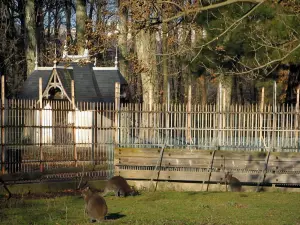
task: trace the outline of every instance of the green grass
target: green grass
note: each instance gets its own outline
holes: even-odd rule
[[[276,192],[254,193],[199,192],[158,192],[154,193],[144,192],[139,196],[123,198],[117,198],[113,196],[109,196],[105,198],[108,205],[110,220],[105,222],[105,224],[167,224],[165,225],[174,224],[178,225],[183,224],[246,224],[256,225],[267,224],[300,224],[300,193],[282,193]],[[81,196],[67,196],[47,199],[23,200],[12,199],[6,206],[2,205],[0,209],[0,224],[14,225],[17,224],[36,224],[40,225],[47,224],[68,224],[72,225],[81,224],[90,224],[88,218],[84,214],[84,204]]]

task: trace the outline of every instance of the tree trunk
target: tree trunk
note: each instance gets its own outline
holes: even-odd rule
[[[168,101],[168,59],[167,52],[168,54],[167,31],[167,26],[169,26],[165,23],[163,23],[162,26],[162,65],[163,83],[163,103],[167,103]]]
[[[26,15],[25,19],[26,33],[26,52],[27,72],[27,76],[28,78],[33,71],[35,66],[35,58],[36,38],[36,24],[35,17],[36,19],[35,6],[35,0],[28,0],[25,7],[25,15]]]
[[[50,42],[51,32],[51,10],[52,8],[50,2],[47,8],[48,8],[48,17],[47,32],[47,38],[48,42]]]
[[[207,90],[206,79],[205,75],[202,74],[198,79],[199,89],[201,100],[200,98],[200,103],[203,105],[207,104]]]
[[[232,96],[232,90],[238,88],[234,86],[234,81],[233,83],[234,79],[233,76],[225,76],[227,77],[223,77],[222,81],[220,82],[222,82],[222,86],[223,90],[225,93],[225,106],[229,106],[231,104]],[[223,94],[222,99],[223,99],[224,94],[222,93]]]
[[[128,62],[126,58],[127,58],[128,54],[127,44],[128,26],[127,27],[128,19],[128,8],[124,6],[123,7],[120,0],[119,1],[119,28],[118,45],[120,50],[119,65],[120,71],[123,75],[125,78],[129,79],[128,74]]]
[[[37,43],[38,56],[34,56],[37,57],[38,62],[40,62],[43,60],[40,60],[42,46],[44,45],[44,16],[42,7],[43,7],[41,2],[39,1],[37,1],[36,6],[37,17],[36,18],[36,31]],[[39,63],[38,63],[39,65],[41,64]]]
[[[57,4],[57,0],[55,2],[55,4],[54,23],[54,33],[55,43],[58,39],[59,33],[59,5]]]
[[[156,56],[154,51],[153,53],[153,34],[151,34],[149,30],[141,30],[136,36],[136,44],[137,56],[141,70],[142,89],[143,97],[143,102],[147,102],[147,103],[151,104],[155,102],[157,96],[155,96],[157,93],[155,87],[156,89],[156,75],[157,71],[156,66]]]
[[[77,40],[78,54],[82,55],[84,53],[85,43],[85,36],[84,38],[85,32],[85,26],[87,18],[86,7],[86,0],[77,0],[76,3],[76,30]]]
[[[18,5],[19,9],[19,12],[23,12],[23,13],[20,13],[19,18],[20,18],[21,32],[21,37],[19,41],[18,40],[19,46],[19,55],[20,61],[22,61],[21,65],[22,69],[22,80],[25,80],[27,75],[23,68],[26,68],[26,62],[24,62],[25,51],[24,46],[26,46],[26,40],[25,42],[26,32],[25,15],[24,16],[24,3],[22,0],[22,4],[20,1]]]
[[[182,64],[182,68],[184,83],[184,90],[185,102],[187,102],[189,87],[192,83],[192,77],[191,70],[189,65],[190,59],[190,55],[187,55],[183,57]],[[191,30],[185,26],[186,27],[182,29],[187,29],[182,32],[184,34],[183,36],[182,45],[185,45],[187,49],[188,48],[191,48]]]
[[[91,0],[90,3],[89,15],[88,16],[89,20],[92,20],[94,8],[94,1],[96,0]]]
[[[102,8],[103,6],[102,1],[104,0],[97,0],[97,9],[96,13],[97,17],[96,22],[99,23],[102,19]]]
[[[68,44],[71,40],[72,42],[71,29],[71,0],[65,0],[65,5],[66,21],[66,25],[67,39]]]

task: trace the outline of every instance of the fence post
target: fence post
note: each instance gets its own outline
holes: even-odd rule
[[[146,119],[145,118],[146,123],[144,124],[146,135],[146,141],[152,143],[153,141],[154,128],[155,126],[156,128],[157,124],[153,124],[153,120],[152,122],[153,117],[153,113],[152,113],[154,101],[153,100],[153,90],[151,86],[148,93],[149,103],[148,107],[147,109],[147,104],[145,110],[147,112]],[[161,142],[161,141],[162,140],[158,141]],[[143,110],[144,112],[144,109]]]
[[[168,108],[169,110],[170,102],[170,93],[171,95],[170,90],[170,84],[169,82],[168,82],[167,86],[168,84],[167,89],[168,93],[167,94],[167,102]]]
[[[217,137],[218,141],[218,149],[220,149],[221,143],[221,137],[222,133],[221,129],[222,125],[222,114],[221,116],[222,110],[222,103],[223,105],[222,96],[223,98],[222,94],[223,90],[222,89],[222,85],[220,81],[219,86],[219,90],[218,88],[219,93],[218,106],[217,105],[219,114],[218,117],[218,133]]]
[[[93,129],[94,133],[93,136],[93,140],[94,144],[93,142],[92,157],[93,162],[95,165],[95,152],[97,151],[98,145],[97,146],[98,138],[98,118],[97,114],[98,110],[98,103],[94,103],[94,112]]]
[[[72,106],[73,116],[72,114],[73,120],[73,127],[72,131],[73,135],[73,151],[75,166],[76,168],[78,165],[78,158],[77,154],[76,137],[76,110],[75,99],[75,95],[74,80],[72,80],[71,83],[71,96]]]
[[[299,129],[298,131],[299,127],[299,94],[300,96],[299,88],[297,88],[296,103],[296,109],[295,124],[295,131],[296,129],[295,137],[295,141],[297,145],[297,149],[298,153],[300,151],[299,148],[300,147],[299,144],[300,144],[298,139],[299,137]]]
[[[277,85],[276,81],[274,81],[273,90],[273,117],[272,122],[273,124],[272,139],[273,150],[275,148],[276,144],[275,145],[276,141],[276,137],[277,121]]]
[[[259,138],[260,147],[263,141],[264,143],[264,139],[262,131],[263,125],[263,120],[264,104],[264,87],[262,87],[261,91],[261,95],[260,110],[260,126],[259,131],[260,129],[259,134],[260,132]]]
[[[191,85],[189,85],[188,90],[188,96],[187,111],[187,133],[186,137],[189,144],[191,144],[192,140],[191,135]]]
[[[121,83],[117,82],[115,84],[115,122],[114,120],[115,126],[115,146],[118,146],[119,144],[119,139],[120,141],[119,137],[120,135],[119,126],[119,119],[120,103],[120,84]]]
[[[40,77],[39,80],[39,141],[40,159],[40,172],[43,172],[44,168],[43,167],[43,161],[44,159],[43,154],[42,141],[43,143],[42,136],[42,129],[43,123],[42,125],[43,120],[43,116],[42,115],[43,111],[42,94],[42,77]]]
[[[1,80],[1,169],[3,175],[5,172],[5,79],[4,75],[2,75]]]
[[[221,110],[222,119],[221,123],[222,137],[222,143],[220,144],[224,145],[225,140],[225,136],[226,132],[224,128],[225,128],[226,122],[226,92],[224,89],[222,92],[222,101],[223,99]],[[228,105],[228,109],[229,107],[231,105]],[[228,116],[230,115],[229,113]]]
[[[171,135],[170,124],[170,116],[171,118],[170,109],[170,84],[168,81],[167,86],[167,95],[166,116],[166,132],[165,136],[166,135],[164,143],[169,144],[171,140],[170,139]]]
[[[117,82],[115,84],[115,93],[114,112],[114,125],[115,129],[114,136],[114,144],[115,148],[119,146],[120,142],[120,121],[119,117],[121,116],[119,115],[120,109],[120,84],[121,83]],[[115,149],[114,149],[111,154],[110,156],[109,156],[113,163],[109,163],[109,177],[111,177],[114,172],[115,174],[114,165],[114,153]]]

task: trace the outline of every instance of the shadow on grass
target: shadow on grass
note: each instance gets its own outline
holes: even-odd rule
[[[125,217],[125,215],[118,212],[119,213],[109,213],[106,217],[107,220],[115,220]]]
[[[214,194],[218,193],[219,192],[215,192],[209,191],[210,192],[202,191],[197,191],[199,192],[195,191],[197,192],[192,191],[191,192],[187,192],[186,191],[187,195],[191,196],[196,195],[202,195],[202,196]]]

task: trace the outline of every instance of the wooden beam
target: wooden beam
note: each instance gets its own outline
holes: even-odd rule
[[[72,112],[73,122],[72,132],[73,136],[73,151],[75,166],[76,168],[78,165],[78,157],[77,153],[76,136],[76,111],[75,94],[75,87],[74,80],[72,80],[71,83],[71,96],[72,108],[73,114]]]
[[[43,114],[43,101],[42,84],[42,77],[40,77],[39,80],[39,141],[40,159],[40,172],[43,172],[44,168],[43,167],[43,159],[44,161],[43,152],[43,135],[42,137],[43,129]]]
[[[120,84],[121,83],[117,82],[115,84],[115,119],[114,123],[115,129],[115,136],[114,140],[115,142],[115,146],[118,146],[120,138],[119,135],[119,120],[120,104]]]
[[[6,76],[2,75],[1,80],[1,169],[3,175],[5,172],[5,77]]]
[[[187,124],[186,133],[186,137],[188,144],[191,144],[192,143],[191,132],[191,98],[192,100],[191,93],[191,86],[190,84],[188,90],[188,94],[187,111]]]

